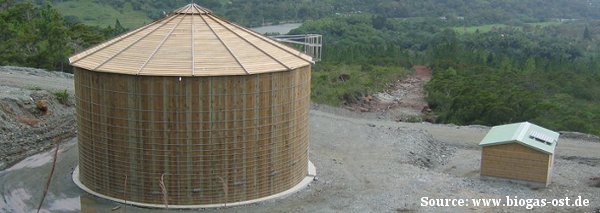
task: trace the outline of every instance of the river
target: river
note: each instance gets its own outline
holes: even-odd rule
[[[253,28],[251,29],[262,34],[269,33],[273,33],[286,34],[290,32],[290,31],[299,27],[303,24],[301,23],[287,23],[289,24],[285,24],[275,25],[265,26]]]

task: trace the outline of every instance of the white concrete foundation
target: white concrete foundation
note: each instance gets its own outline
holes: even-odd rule
[[[283,192],[273,195],[257,199],[247,201],[231,203],[216,204],[200,205],[169,205],[168,208],[171,209],[192,209],[215,208],[230,207],[251,204],[271,200],[280,199],[284,198],[305,188],[313,181],[316,176],[316,168],[313,163],[309,161],[308,164],[308,175],[298,184],[292,188]],[[104,195],[96,192],[90,189],[81,183],[79,176],[79,166],[77,166],[74,171],[72,175],[73,180],[75,184],[83,190],[91,194],[101,198],[110,200],[128,205],[132,205],[141,207],[152,208],[165,208],[165,205],[143,203],[128,201]]]

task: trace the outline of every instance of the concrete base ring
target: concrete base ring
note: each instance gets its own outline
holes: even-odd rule
[[[305,188],[313,181],[316,176],[316,168],[313,163],[309,161],[308,164],[308,175],[298,184],[290,189],[280,193],[273,195],[257,199],[239,202],[231,203],[216,204],[196,205],[169,205],[169,209],[192,209],[215,208],[230,207],[250,204],[262,202],[271,200],[280,199],[284,198]],[[73,180],[76,185],[83,190],[91,194],[101,198],[121,203],[128,205],[150,208],[164,208],[164,205],[152,204],[135,202],[131,201],[127,201],[120,199],[108,196],[95,192],[87,187],[81,183],[79,176],[79,166],[77,166],[74,171],[72,175]]]

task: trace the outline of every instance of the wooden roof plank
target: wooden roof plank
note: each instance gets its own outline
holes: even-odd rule
[[[71,65],[93,71],[154,76],[170,75],[189,76],[249,75],[263,73],[284,71],[310,65],[312,62],[309,56],[248,29],[239,26],[212,14],[212,12],[195,4],[190,4],[171,13],[166,17],[138,29],[122,35],[75,55],[70,58]]]
[[[191,29],[192,27],[191,34],[191,43],[190,43],[192,54],[192,63],[191,61],[192,67],[192,76],[195,76],[195,69],[196,71],[195,62],[195,47],[194,43],[195,33],[195,29],[194,16],[191,16]],[[196,7],[195,9],[197,9]]]
[[[216,22],[223,26],[223,27],[227,29],[237,36],[241,39],[245,41],[261,52],[268,56],[279,63],[283,66],[290,70],[292,70],[287,65],[270,54],[261,48],[260,48],[255,44],[251,42],[246,38],[237,33],[232,29],[226,25],[224,24],[219,20],[218,20],[213,16],[208,16]]]
[[[270,43],[287,52],[290,54],[295,56],[311,64],[315,63],[312,60],[302,57],[303,55],[308,56],[301,52],[294,49],[286,46],[265,36],[264,36],[249,29],[240,26],[234,23],[224,19],[218,19],[226,23],[234,26],[241,30],[245,31],[265,41]]]
[[[244,71],[246,73],[249,75],[251,75],[250,74],[246,68],[244,66],[239,60],[233,52],[217,34],[213,28],[209,25],[206,19],[202,16],[200,16],[204,22],[207,26],[218,39],[220,42],[227,50],[240,66]]]
[[[122,35],[110,40],[110,41],[100,44],[85,51],[75,55],[70,58],[70,63],[72,64],[84,59],[93,54],[117,43],[120,41],[136,34],[151,27],[161,28],[156,26],[156,23],[160,23],[162,21],[169,20],[165,22],[170,21],[176,17],[177,16],[172,16],[170,17],[166,17],[155,22],[149,24],[143,27],[138,29]]]
[[[112,60],[116,57],[120,55],[124,52],[131,48],[133,46],[141,41],[149,35],[156,31],[156,30],[160,28],[161,27],[156,27],[146,34],[134,42],[130,44],[126,47],[117,53],[115,54],[107,60],[96,67],[92,70],[95,70],[101,67],[107,63]],[[174,15],[172,18],[167,21],[163,22],[164,23],[160,25],[163,26],[174,19],[175,17]]]
[[[150,55],[144,64],[139,68],[138,73],[138,74],[142,72],[145,67],[155,55],[160,49],[164,44],[166,41],[177,27],[184,19],[183,18],[179,20],[179,21],[172,29],[164,38],[161,42],[156,48],[154,52]]]

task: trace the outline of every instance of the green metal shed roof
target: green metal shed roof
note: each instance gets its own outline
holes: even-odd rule
[[[524,122],[493,127],[484,138],[479,145],[482,146],[489,146],[513,143],[518,143],[547,154],[554,154],[555,149],[559,138],[559,133],[552,131],[528,122]]]

